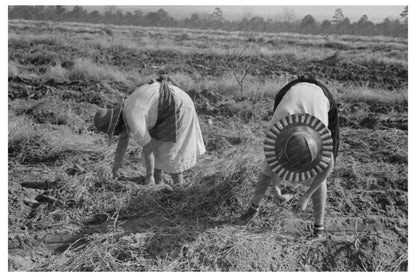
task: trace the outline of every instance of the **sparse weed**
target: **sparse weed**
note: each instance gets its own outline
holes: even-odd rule
[[[60,63],[55,64],[57,65],[51,66],[50,66],[45,74],[44,73],[45,78],[52,79],[60,81],[68,80],[68,70],[62,67]]]

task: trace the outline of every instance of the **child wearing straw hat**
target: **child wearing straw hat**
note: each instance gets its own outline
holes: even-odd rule
[[[265,160],[262,167],[249,208],[239,219],[243,223],[247,222],[257,216],[259,209],[259,205],[268,188],[272,183],[272,189],[278,203],[286,202],[291,199],[292,195],[281,193],[280,184],[282,180],[293,182],[304,183],[308,188],[301,198],[296,208],[296,212],[302,211],[306,208],[308,201],[312,199],[314,215],[314,236],[319,237],[324,235],[324,216],[327,193],[327,178],[332,171],[337,154],[339,141],[339,129],[337,105],[333,96],[324,85],[310,76],[302,76],[288,84],[279,91],[275,98],[274,113],[264,142]]]
[[[126,152],[130,136],[143,148],[142,155],[146,169],[145,184],[160,184],[162,180],[161,173],[163,171],[171,174],[174,183],[183,183],[183,172],[196,164],[196,158],[206,152],[199,123],[193,102],[186,92],[177,87],[169,77],[161,76],[156,80],[142,86],[135,91],[121,104],[112,109],[101,109],[97,111],[94,120],[95,127],[100,131],[108,134],[110,138],[114,135],[120,135],[116,151],[112,172],[115,179],[118,175],[118,171],[121,166],[122,160]]]

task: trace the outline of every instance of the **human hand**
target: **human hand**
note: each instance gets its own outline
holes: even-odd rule
[[[280,206],[290,201],[294,196],[293,194],[283,194],[279,196],[275,194],[274,201],[277,206]]]
[[[296,207],[294,213],[295,211],[295,214],[301,213],[300,212],[305,210],[308,202],[309,201],[309,197],[302,196],[299,201],[298,205]]]

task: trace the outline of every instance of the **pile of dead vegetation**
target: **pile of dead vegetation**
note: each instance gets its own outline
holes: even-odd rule
[[[49,187],[41,194],[55,197],[56,202],[40,203],[33,211],[39,213],[32,224],[40,227],[42,223],[51,225],[60,224],[67,220],[78,222],[76,227],[68,221],[67,228],[60,228],[61,242],[58,235],[45,237],[40,243],[53,247],[54,243],[60,247],[55,254],[44,260],[32,265],[31,270],[89,271],[94,270],[106,271],[141,270],[145,271],[164,270],[160,266],[161,261],[165,267],[179,258],[194,259],[188,255],[190,250],[187,244],[196,240],[206,230],[232,221],[247,205],[254,182],[255,175],[259,165],[257,153],[244,153],[241,149],[229,151],[225,155],[232,156],[239,155],[240,159],[205,160],[185,175],[186,183],[174,187],[170,192],[165,191],[162,186],[147,187],[140,183],[128,181],[138,175],[128,175],[124,181],[111,179],[107,174],[110,170],[108,160],[103,159],[93,164],[80,164],[86,171],[79,171],[73,175],[65,175],[63,169],[71,165],[65,164],[56,168],[62,175],[60,181],[61,185],[55,188],[60,194],[54,193],[54,188]],[[49,215],[58,213],[67,214],[67,219]],[[127,155],[127,163],[136,158]],[[170,183],[171,181],[165,175],[165,182]],[[101,172],[97,177],[92,171]],[[73,233],[68,236],[71,225]],[[37,231],[28,229],[29,233]],[[32,241],[37,239],[32,235]],[[200,264],[191,267],[204,266]]]

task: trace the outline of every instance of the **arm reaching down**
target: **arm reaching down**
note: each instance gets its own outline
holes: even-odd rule
[[[153,150],[151,143],[147,143],[144,147],[143,145],[143,153],[145,162],[146,170],[145,184],[148,185],[154,185],[155,183],[154,176],[154,172],[155,160]]]
[[[119,169],[121,166],[123,158],[126,152],[129,140],[129,134],[127,130],[124,130],[120,135],[116,150],[115,157],[112,170],[113,178],[117,178],[117,173]]]
[[[306,209],[307,204],[313,193],[321,186],[322,182],[318,181],[314,181],[312,184],[300,199],[299,202],[298,206],[296,208],[295,213],[298,213]]]

